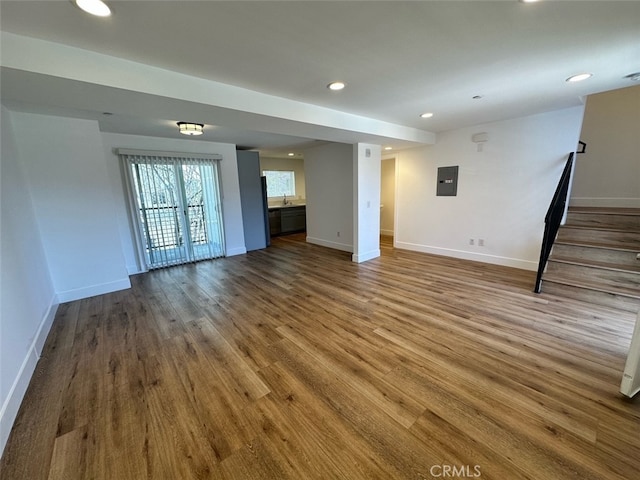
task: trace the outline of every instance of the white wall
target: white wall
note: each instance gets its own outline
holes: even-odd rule
[[[381,196],[380,200],[382,206],[380,216],[380,233],[383,235],[394,235],[395,191],[395,157],[386,159],[382,159],[381,166]]]
[[[394,242],[396,247],[534,270],[536,270],[544,224],[544,218],[569,152],[576,150],[583,112],[582,106],[542,114],[475,126],[439,134],[436,145],[398,152],[396,157],[397,181],[396,229]],[[456,197],[436,197],[437,167],[459,165],[458,189]],[[481,132],[488,133],[488,141],[479,153],[471,135]],[[478,239],[484,239],[484,246],[478,246]],[[469,245],[470,239],[474,239],[474,246]]]
[[[576,206],[630,207],[640,208],[640,85],[628,88],[592,95],[587,98],[584,120],[580,139],[587,143],[586,153],[577,156],[573,186],[570,204]]]
[[[353,158],[353,145],[333,143],[312,148],[305,151],[305,169],[307,228],[307,242],[325,246],[353,253],[353,235],[354,231],[353,204],[354,195]]]
[[[104,155],[113,193],[116,210],[119,236],[129,274],[142,272],[142,267],[138,262],[128,208],[126,202],[126,193],[119,157],[114,151],[118,148],[125,148],[158,151],[209,154],[219,154],[223,157],[220,164],[221,174],[221,184],[226,250],[227,256],[246,253],[237,167],[237,161],[235,145],[178,138],[174,139],[120,134],[102,133],[102,141],[104,148]]]
[[[260,164],[261,172],[265,170],[288,171],[294,171],[295,179],[295,189],[296,191],[295,200],[302,200],[306,199],[305,172],[304,159],[300,158],[278,158],[264,157],[260,156]]]
[[[49,274],[48,267],[28,187],[15,143],[10,113],[2,106],[1,116],[0,193],[1,214],[0,221],[0,414],[0,456],[4,448],[19,407],[37,362],[57,308],[53,284]]]
[[[380,232],[381,146],[376,145],[360,143],[353,146],[353,162],[354,196],[353,200],[354,210],[354,247],[352,259],[357,264],[380,256],[380,244],[379,240]]]
[[[112,190],[104,160],[102,141],[97,122],[92,121],[23,113],[13,113],[16,141],[21,161],[24,167],[51,277],[59,301],[63,302],[105,293],[130,287],[120,240]]]

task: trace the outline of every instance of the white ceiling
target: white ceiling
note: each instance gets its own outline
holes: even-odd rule
[[[585,95],[635,85],[625,76],[640,71],[640,1],[543,1],[530,5],[513,0],[493,1],[281,1],[110,1],[114,16],[104,19],[86,15],[66,0],[34,1],[0,1],[1,31],[63,44],[273,96],[292,101],[371,119],[373,131],[379,122],[405,128],[437,132],[578,105]],[[144,104],[144,92],[113,88],[99,83],[78,83],[77,78],[29,72],[2,63],[2,102],[12,109],[95,118],[103,131],[175,137],[173,117],[151,109],[127,110],[126,105]],[[283,131],[262,126],[269,118],[257,123],[233,109],[217,110],[214,125],[207,124],[205,140],[230,142],[267,151],[302,146],[311,141],[367,141],[378,137],[345,135],[349,125],[336,125],[335,139],[327,127],[316,135],[311,122],[297,122],[309,128],[294,128],[297,134],[283,135]],[[202,104],[173,99],[171,106],[185,121],[205,117]],[[567,84],[565,78],[580,72],[593,72],[593,78],[579,84]],[[401,148],[413,143],[384,133],[378,140]],[[334,79],[347,82],[347,88],[337,94],[325,88]],[[119,97],[105,110],[95,96]],[[418,118],[425,110],[435,113],[432,119]],[[76,94],[88,89],[94,91],[92,97]]]

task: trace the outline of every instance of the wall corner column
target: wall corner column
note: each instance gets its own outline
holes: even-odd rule
[[[353,215],[354,220],[353,227],[354,248],[351,260],[357,264],[380,256],[380,193],[381,171],[381,145],[359,143],[353,145],[354,190]]]

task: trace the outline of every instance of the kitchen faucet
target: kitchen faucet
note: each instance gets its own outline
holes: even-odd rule
[[[285,205],[285,206],[290,203],[287,199],[287,197],[285,194],[283,200],[283,205]]]

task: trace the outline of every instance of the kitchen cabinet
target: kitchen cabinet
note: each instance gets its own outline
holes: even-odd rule
[[[306,230],[306,207],[302,206],[295,206],[281,209],[281,227],[282,233],[288,233],[302,231]]]
[[[288,206],[286,207],[277,207],[269,209],[269,222],[271,235],[278,235],[306,231],[306,206]]]
[[[281,218],[280,209],[269,209],[268,215],[269,221],[270,232],[271,236],[279,235],[281,232]]]

